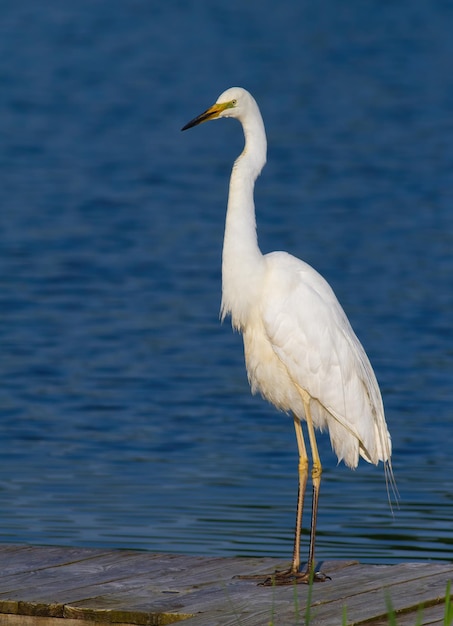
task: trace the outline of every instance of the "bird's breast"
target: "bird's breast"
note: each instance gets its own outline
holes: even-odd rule
[[[277,356],[267,335],[260,319],[252,315],[242,330],[247,373],[252,392],[255,393],[259,392],[264,398],[280,410],[287,412],[291,410],[303,418],[304,414],[303,402],[297,389],[290,377],[286,367]]]

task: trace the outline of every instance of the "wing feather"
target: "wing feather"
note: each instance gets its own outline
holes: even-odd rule
[[[391,456],[391,444],[385,421],[382,399],[373,369],[363,348],[330,286],[311,266],[288,254],[279,252],[266,255],[267,268],[265,290],[266,296],[263,300],[261,314],[265,331],[275,353],[286,369],[291,380],[308,392],[313,400],[311,406],[313,420],[316,427],[329,430],[332,445],[339,459],[352,467],[357,466],[359,454],[369,462],[387,461]]]

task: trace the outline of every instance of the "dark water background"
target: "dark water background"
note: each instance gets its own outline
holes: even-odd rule
[[[255,193],[262,250],[286,249],[312,264],[330,281],[370,357],[380,382],[394,444],[394,468],[402,498],[393,517],[387,502],[382,469],[362,463],[354,473],[336,462],[327,437],[319,438],[324,470],[319,521],[318,557],[382,562],[453,557],[453,70],[453,4],[436,0],[353,0],[348,2],[270,1],[41,0],[0,2],[0,542],[136,548],[199,554],[290,556],[296,492],[296,446],[291,420],[248,393],[240,338],[218,322],[222,236],[229,170],[243,142],[239,125],[228,120],[180,134],[181,126],[208,106],[230,85],[249,88],[260,104],[268,132],[269,160]]]

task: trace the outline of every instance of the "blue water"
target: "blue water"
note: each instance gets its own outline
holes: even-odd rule
[[[294,1],[273,2],[153,0],[3,1],[0,10],[0,542],[133,548],[198,554],[291,556],[298,457],[291,419],[249,394],[240,338],[218,322],[222,233],[230,167],[243,142],[239,125],[231,120],[208,124],[182,134],[181,126],[209,106],[226,87],[239,84],[251,90],[260,104],[268,132],[269,161],[256,190],[257,217],[262,250],[285,249],[311,263],[330,281],[370,357],[380,382],[394,444],[394,468],[401,496],[400,509],[389,510],[382,468],[362,463],[354,473],[337,463],[326,435],[319,438],[324,467],[317,548],[319,559],[351,558],[375,562],[452,558],[453,552],[453,257],[453,72],[452,4],[435,0],[322,2]]]

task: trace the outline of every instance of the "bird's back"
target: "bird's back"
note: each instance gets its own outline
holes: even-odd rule
[[[247,370],[252,390],[258,391],[280,410],[293,412],[301,418],[305,418],[300,389],[307,391],[312,399],[311,406],[314,425],[320,429],[328,429],[332,445],[338,457],[351,467],[357,467],[359,455],[373,463],[390,460],[391,444],[385,420],[382,400],[377,381],[369,360],[334,293],[322,276],[306,263],[284,252],[276,252],[264,256],[266,267],[259,297],[243,329],[244,343]]]

